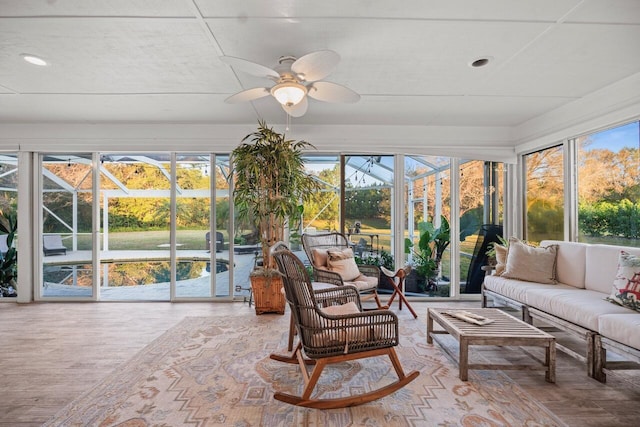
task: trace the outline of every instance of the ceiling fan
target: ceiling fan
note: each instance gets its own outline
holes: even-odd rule
[[[271,95],[280,103],[285,112],[294,117],[302,117],[308,109],[308,102],[307,95],[319,101],[343,103],[350,103],[357,102],[361,96],[347,87],[332,82],[320,81],[331,73],[340,60],[339,54],[330,50],[320,50],[297,58],[290,56],[283,56],[279,58],[279,65],[273,69],[247,60],[230,56],[222,56],[221,60],[227,64],[239,70],[255,76],[267,78],[275,82],[274,86],[252,88],[237,93],[224,100],[228,103],[234,103],[250,101]]]

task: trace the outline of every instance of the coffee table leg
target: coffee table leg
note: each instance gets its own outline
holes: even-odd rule
[[[433,331],[433,319],[431,316],[429,311],[427,311],[427,342],[428,344],[432,344],[433,340],[431,336],[431,331]]]
[[[461,337],[459,345],[459,376],[460,380],[464,381],[468,381],[468,344],[466,339]]]
[[[546,349],[545,360],[547,368],[545,377],[546,381],[551,383],[555,383],[556,379],[556,355],[555,340],[550,340]]]

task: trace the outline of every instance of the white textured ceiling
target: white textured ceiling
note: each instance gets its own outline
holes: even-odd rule
[[[281,124],[286,116],[271,96],[251,103],[229,105],[222,100],[240,90],[273,83],[235,71],[218,59],[220,55],[238,56],[273,68],[282,55],[300,56],[316,50],[330,49],[340,53],[342,60],[327,80],[346,85],[363,96],[356,104],[327,104],[312,99],[306,116],[294,120],[301,124],[371,125],[515,126],[569,103],[574,102],[615,82],[640,73],[640,0],[422,0],[400,1],[376,0],[273,1],[259,0],[0,0],[0,123],[53,122],[99,123],[143,122],[229,124],[255,123],[257,117]],[[37,54],[51,62],[48,67],[37,67],[22,61],[21,53]],[[467,64],[482,55],[494,58],[486,68],[473,69]]]

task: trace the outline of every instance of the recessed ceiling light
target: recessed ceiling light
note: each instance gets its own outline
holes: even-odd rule
[[[490,56],[482,56],[484,57],[479,57],[473,60],[469,63],[469,66],[476,68],[483,67],[489,64],[489,63],[493,58]]]
[[[41,66],[46,66],[49,64],[45,60],[35,55],[29,54],[23,54],[25,53],[21,54],[22,58],[27,62],[34,65]]]

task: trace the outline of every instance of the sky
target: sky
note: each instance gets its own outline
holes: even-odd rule
[[[589,135],[592,142],[589,146],[590,149],[608,149],[614,152],[616,152],[625,147],[634,148],[640,148],[639,122],[637,121],[625,125]]]

